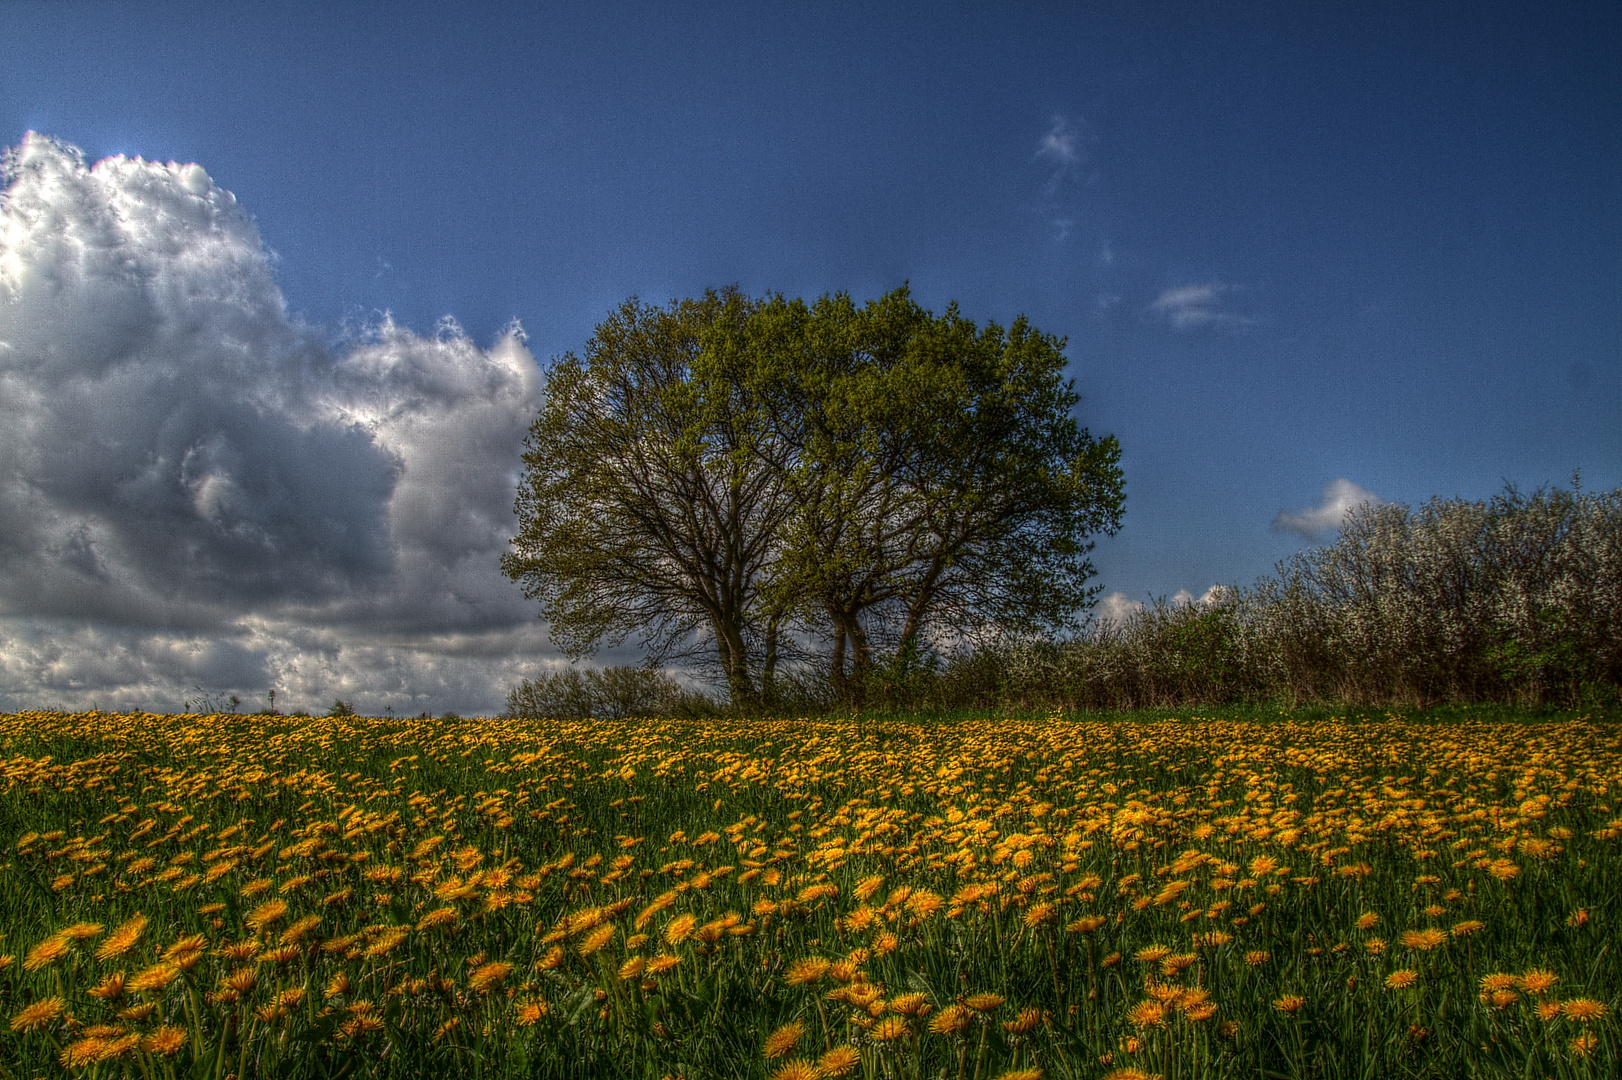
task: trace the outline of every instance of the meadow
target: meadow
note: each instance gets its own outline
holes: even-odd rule
[[[1613,1077],[1622,1073],[1618,1034],[1622,737],[1602,716],[1340,715],[1228,710],[1212,715],[617,721],[20,713],[0,721],[0,1076],[279,1077],[455,1076],[816,1078]]]

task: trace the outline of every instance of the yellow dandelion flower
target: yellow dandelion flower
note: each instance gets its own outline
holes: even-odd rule
[[[445,906],[433,910],[425,914],[416,924],[416,928],[419,932],[443,926],[453,925],[459,920],[459,914],[454,907]]]
[[[1524,991],[1534,994],[1541,994],[1547,992],[1558,980],[1558,976],[1549,971],[1541,969],[1534,969],[1519,977],[1517,983]]]
[[[125,972],[119,971],[109,974],[93,987],[89,988],[86,992],[92,996],[108,1001],[115,1000],[123,995],[125,987]]]
[[[763,1050],[763,1057],[770,1059],[781,1057],[789,1053],[797,1046],[805,1031],[804,1024],[798,1019],[780,1027],[769,1034],[765,1040]]]
[[[1598,1046],[1598,1038],[1592,1031],[1586,1031],[1571,1039],[1568,1045],[1573,1055],[1579,1058],[1587,1058]]]
[[[1065,925],[1067,932],[1076,933],[1090,933],[1102,927],[1107,920],[1104,916],[1093,915],[1079,918]]]
[[[1400,941],[1405,948],[1416,951],[1427,951],[1447,941],[1447,933],[1439,929],[1430,928],[1423,930],[1414,930],[1404,931],[1401,936]]]
[[[650,976],[656,976],[677,966],[680,962],[680,957],[667,954],[660,954],[648,960],[645,973]]]
[[[1039,1080],[1044,1075],[1042,1069],[1037,1067],[1005,1071],[997,1076],[994,1080]]]
[[[70,940],[59,935],[52,935],[34,946],[27,954],[23,963],[24,970],[31,972],[49,966],[68,952],[71,946]]]
[[[606,946],[616,933],[615,924],[606,922],[597,927],[577,944],[577,953],[582,957],[589,957]]]
[[[477,967],[469,977],[469,986],[480,993],[487,993],[500,986],[514,966],[509,962],[492,961]]]
[[[1043,1020],[1043,1013],[1041,1009],[1033,1007],[1027,1007],[1020,1010],[1015,1018],[1002,1024],[1003,1028],[1009,1032],[1018,1034],[1028,1032],[1036,1027]]]
[[[909,992],[897,996],[889,1002],[889,1009],[898,1014],[910,1016],[919,1014],[927,1004],[927,995],[917,992]]]
[[[1539,1019],[1547,1023],[1555,1020],[1563,1015],[1563,1003],[1556,1000],[1546,1000],[1538,1003],[1536,1009]]]
[[[802,985],[819,981],[831,968],[831,961],[821,957],[810,957],[798,960],[792,963],[784,977],[786,985]]]
[[[1173,954],[1162,959],[1160,967],[1163,977],[1170,978],[1176,977],[1198,962],[1198,957],[1193,954]]]
[[[1418,973],[1412,969],[1399,969],[1389,974],[1384,980],[1384,984],[1387,988],[1395,990],[1400,989],[1405,989],[1414,985],[1418,978]]]
[[[260,931],[280,920],[286,915],[289,908],[286,901],[278,899],[265,902],[254,909],[245,920],[246,925],[256,931]]]
[[[184,1029],[168,1025],[160,1025],[157,1029],[142,1038],[140,1045],[142,1051],[149,1054],[156,1054],[167,1057],[176,1054],[186,1043],[188,1035]]]
[[[1305,1005],[1305,999],[1299,995],[1286,995],[1277,999],[1273,1003],[1273,1008],[1278,1011],[1288,1013],[1295,1013]]]
[[[1134,954],[1134,959],[1140,962],[1154,964],[1171,954],[1172,950],[1166,946],[1157,944],[1142,949]]]
[[[99,936],[104,930],[103,924],[97,923],[80,922],[69,926],[59,931],[57,935],[74,942],[86,940]]]
[[[646,957],[635,956],[624,961],[618,970],[617,977],[624,982],[641,976],[647,964]]]
[[[252,990],[257,982],[257,974],[254,968],[245,966],[236,969],[221,978],[221,985],[240,994],[245,994]]]
[[[959,1033],[968,1025],[970,1018],[969,1010],[962,1005],[954,1004],[941,1010],[929,1021],[928,1028],[930,1032],[937,1035],[948,1036]]]
[[[1586,1023],[1603,1018],[1607,1015],[1608,1007],[1605,1003],[1597,1000],[1582,998],[1565,1000],[1562,1004],[1562,1011],[1566,1017],[1579,1022]]]
[[[1166,1008],[1165,1003],[1152,999],[1146,999],[1139,1002],[1128,1011],[1127,1020],[1135,1027],[1141,1029],[1164,1026],[1165,1022]]]
[[[1357,929],[1365,931],[1372,929],[1379,921],[1379,917],[1377,913],[1369,912],[1359,916],[1355,924]]]
[[[663,935],[666,945],[674,946],[679,944],[690,936],[697,924],[697,918],[692,913],[683,913],[670,921],[666,926]]]
[[[978,1012],[989,1012],[993,1011],[1002,1005],[1006,999],[998,994],[986,992],[972,995],[964,999],[963,1003],[968,1007]]]
[[[160,961],[129,978],[126,984],[126,991],[134,993],[153,991],[161,991],[181,975],[181,969],[171,963]]]
[[[822,1077],[841,1077],[849,1074],[860,1062],[860,1052],[851,1046],[843,1045],[826,1051],[817,1061],[817,1067]]]
[[[1451,932],[1453,937],[1460,938],[1469,936],[1485,928],[1485,923],[1474,920],[1466,920],[1453,925]]]
[[[530,1001],[519,1006],[516,1012],[516,1023],[520,1026],[530,1026],[536,1023],[547,1014],[548,1009],[545,1003],[540,1001]]]
[[[871,900],[882,887],[884,880],[883,875],[873,875],[864,878],[855,884],[853,893],[859,901],[864,903]]]
[[[53,1021],[65,1011],[65,1001],[59,996],[45,999],[28,1005],[10,1019],[10,1029],[15,1032],[27,1032],[43,1026]]]
[[[1153,1074],[1131,1067],[1122,1067],[1106,1074],[1101,1080],[1161,1080],[1160,1074]]]
[[[344,971],[338,971],[327,982],[323,992],[323,997],[329,999],[339,996],[347,992],[351,985],[348,973]]]
[[[81,1038],[63,1048],[58,1057],[59,1063],[66,1067],[75,1068],[99,1062],[108,1055],[111,1044],[109,1040],[96,1038]]]
[[[906,1017],[898,1015],[890,1015],[882,1018],[869,1030],[870,1036],[877,1041],[884,1042],[892,1041],[906,1036],[909,1032],[908,1022]]]
[[[796,1059],[781,1066],[770,1075],[770,1080],[818,1080],[819,1072],[817,1065],[809,1060],[801,1059]]]
[[[1477,984],[1482,994],[1490,994],[1496,991],[1511,988],[1518,984],[1519,977],[1510,974],[1494,973],[1482,977]]]

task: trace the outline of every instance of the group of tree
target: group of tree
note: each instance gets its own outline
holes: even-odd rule
[[[540,606],[554,644],[575,658],[634,638],[654,662],[705,663],[719,676],[735,706],[771,705],[791,682],[813,676],[834,699],[860,704],[874,680],[905,678],[950,645],[1008,635],[1053,635],[1081,626],[1094,595],[1091,537],[1119,528],[1124,491],[1116,439],[1093,437],[1074,417],[1078,396],[1065,374],[1064,342],[1027,324],[977,326],[952,306],[939,316],[919,306],[904,287],[860,307],[843,293],[809,303],[776,295],[753,299],[732,288],[653,307],[630,299],[599,325],[581,357],[567,353],[550,364],[541,410],[528,435],[516,508],[520,527],[502,567]]]

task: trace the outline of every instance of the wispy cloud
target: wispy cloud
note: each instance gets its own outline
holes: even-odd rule
[[[1249,324],[1249,320],[1224,309],[1225,298],[1234,288],[1218,280],[1206,283],[1165,289],[1149,307],[1150,314],[1180,331],[1190,331],[1205,328],[1238,328]]]
[[[1065,116],[1055,114],[1049,128],[1040,141],[1036,156],[1054,163],[1060,169],[1074,168],[1083,161],[1085,153],[1084,139],[1085,129]]]
[[[1326,539],[1339,530],[1347,515],[1361,505],[1381,505],[1386,500],[1345,478],[1337,478],[1326,485],[1318,502],[1314,505],[1297,510],[1283,510],[1273,519],[1272,526],[1275,530],[1294,533],[1307,539],[1316,541]]]
[[[510,506],[522,440],[538,402],[539,372],[516,325],[489,348],[478,347],[450,321],[425,338],[383,319],[340,350],[290,317],[253,219],[200,167],[117,157],[90,164],[72,147],[32,133],[4,158],[6,188],[0,206],[0,515],[0,705],[27,705],[46,694],[67,704],[174,704],[196,683],[247,693],[295,682],[314,696],[319,685],[457,708],[481,708],[500,701],[494,661],[446,648],[447,635],[537,636],[534,611],[496,567],[515,526]],[[413,683],[375,642],[396,640],[423,676]]]

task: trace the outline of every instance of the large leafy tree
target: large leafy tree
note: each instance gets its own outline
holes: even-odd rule
[[[810,304],[778,297],[750,301],[731,290],[654,309],[630,301],[601,325],[581,360],[565,355],[551,369],[545,404],[529,435],[517,508],[522,526],[503,568],[541,602],[555,641],[577,654],[635,633],[666,656],[696,635],[708,642],[736,702],[771,695],[777,657],[793,642],[822,641],[828,679],[839,696],[856,702],[878,669],[901,670],[944,642],[990,632],[1044,631],[1073,626],[1093,597],[1090,535],[1118,528],[1124,496],[1116,440],[1093,438],[1072,416],[1078,398],[1064,374],[1063,342],[1018,322],[979,328],[952,307],[938,317],[918,306],[904,287],[860,308],[842,294]]]
[[[903,287],[860,309],[845,295],[826,297],[811,306],[778,298],[762,306],[751,319],[755,384],[792,463],[783,480],[794,508],[765,594],[821,622],[831,642],[828,675],[839,695],[857,700],[877,667],[903,670],[942,641],[992,632],[1048,631],[1072,627],[1094,597],[1089,535],[1117,529],[1124,503],[1118,444],[1113,438],[1095,439],[1072,416],[1078,397],[1064,374],[1063,341],[1035,330],[1020,318],[1007,331],[992,323],[980,329],[951,306],[939,318],[918,306]]]
[[[553,642],[574,656],[636,636],[656,657],[669,658],[695,640],[706,641],[735,701],[750,702],[757,697],[750,652],[756,653],[763,573],[776,555],[788,508],[767,442],[771,432],[741,398],[739,386],[694,372],[713,340],[741,337],[756,304],[731,289],[657,308],[631,299],[599,325],[582,358],[566,353],[548,371],[543,407],[529,432],[516,508],[521,527],[501,565],[532,598],[540,600]]]

